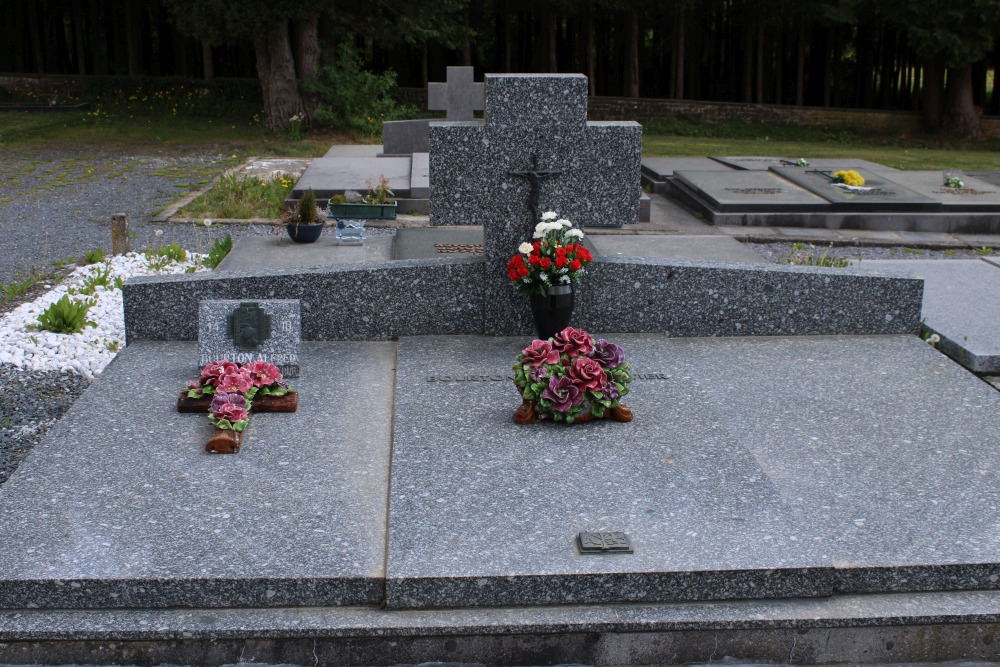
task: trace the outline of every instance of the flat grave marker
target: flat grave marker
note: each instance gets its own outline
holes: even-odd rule
[[[314,159],[303,175],[294,187],[292,197],[300,198],[302,193],[311,188],[318,199],[327,199],[336,194],[340,194],[348,190],[353,190],[363,194],[367,191],[369,182],[378,184],[380,176],[384,175],[389,179],[390,185],[397,197],[408,198],[411,185],[411,157],[331,157]]]
[[[834,170],[818,170],[811,167],[771,167],[772,172],[808,190],[831,203],[834,211],[869,212],[938,212],[941,208],[940,202],[910,189],[895,181],[886,173],[877,173],[862,169],[855,170],[865,179],[865,191],[850,191],[833,185],[830,177]]]
[[[831,209],[829,202],[813,193],[768,171],[675,171],[674,179],[705,198],[719,212],[765,212],[770,211],[793,212],[817,212]]]
[[[945,212],[993,212],[1000,213],[1000,186],[969,176],[960,176],[965,186],[961,189],[948,187],[943,184],[944,179],[942,172],[938,171],[901,171],[893,173],[891,177],[894,181],[941,203]]]
[[[206,300],[199,301],[198,354],[200,368],[219,359],[244,364],[256,360],[261,360],[279,367],[284,378],[297,378],[299,374],[299,350],[301,339],[301,316],[299,300]]]

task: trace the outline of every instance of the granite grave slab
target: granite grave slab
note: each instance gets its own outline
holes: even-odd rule
[[[508,421],[520,400],[508,376],[510,362],[527,339],[417,338],[400,340],[386,600],[389,608],[578,604],[998,588],[1000,537],[993,508],[1000,500],[1000,395],[914,336],[673,339],[649,335],[614,335],[639,374],[626,401],[637,416],[631,423],[517,425]],[[634,555],[580,556],[572,542],[579,531],[617,531],[630,535]],[[450,549],[421,549],[426,535],[446,535]]]
[[[633,257],[736,262],[759,264],[771,263],[762,256],[744,244],[729,236],[681,235],[658,236],[648,235],[637,236],[631,235],[592,235],[587,238],[595,249],[604,257]]]
[[[309,244],[297,244],[285,235],[242,237],[234,240],[234,247],[215,271],[258,271],[278,268],[283,269],[297,267],[314,267],[336,265],[348,265],[383,262],[391,259],[393,236],[369,236],[362,245],[344,245],[337,242],[332,224],[324,230],[324,234],[316,242]]]
[[[942,208],[940,202],[910,189],[895,181],[885,172],[874,172],[863,169],[856,170],[865,180],[866,191],[850,191],[833,185],[831,179],[813,167],[802,168],[796,167],[771,167],[772,172],[808,190],[831,203],[834,211],[875,212],[939,212]]]
[[[675,600],[828,595],[832,589],[832,565],[813,541],[796,537],[800,530],[756,461],[730,436],[719,437],[713,425],[724,419],[718,408],[694,409],[690,378],[679,385],[675,361],[669,361],[662,340],[617,335],[641,377],[626,401],[640,417],[630,424],[556,425],[516,425],[511,419],[520,399],[509,376],[511,361],[527,340],[506,338],[405,338],[400,340],[390,513],[387,606],[400,608],[656,602]],[[624,531],[632,539],[633,555],[581,556],[574,542],[581,531]],[[447,535],[448,549],[421,549],[427,535]],[[453,419],[430,419],[430,412],[457,416]]]
[[[673,177],[674,172],[682,170],[699,171],[733,171],[732,167],[707,157],[643,157],[641,163],[641,171],[644,184],[651,184],[656,194],[665,194],[667,190],[666,181]]]
[[[940,202],[944,212],[992,212],[1000,214],[1000,187],[974,177],[962,176],[965,187],[960,189],[943,186],[942,171],[899,171],[892,174],[893,181]]]
[[[938,345],[941,350],[972,371],[979,373],[1000,373],[1000,267],[986,261],[970,259],[966,260],[866,260],[862,263],[865,270],[882,272],[886,274],[916,277],[924,279],[923,315],[925,327],[941,336],[942,340]]]
[[[301,341],[301,319],[300,304],[298,300],[203,300],[199,306],[199,367],[222,359],[244,364],[254,361],[261,360],[279,367],[284,378],[293,379],[299,376],[299,349]]]
[[[674,171],[674,185],[684,187],[697,196],[704,199],[715,210],[722,212],[820,212],[831,208],[830,203],[812,192],[771,172],[755,170],[742,172],[698,171]]]
[[[476,226],[454,227],[402,228],[396,232],[393,250],[393,259],[442,258],[460,256],[482,256],[485,251],[483,228]]]
[[[394,346],[386,343],[305,343],[301,349],[302,376],[293,383],[301,398],[297,413],[254,415],[238,458],[206,455],[202,444],[212,428],[205,416],[176,412],[176,393],[197,370],[198,349],[196,343],[129,343],[0,491],[0,608],[64,608],[274,607],[378,604],[382,599]],[[355,368],[364,368],[365,382],[358,382]]]
[[[438,225],[484,225],[487,265],[497,269],[487,273],[486,288],[493,296],[485,306],[485,324],[489,334],[513,333],[529,325],[527,302],[514,296],[502,269],[521,241],[530,240],[540,212],[552,209],[578,227],[594,224],[631,224],[637,222],[640,186],[641,126],[633,122],[587,122],[587,78],[581,75],[504,75],[486,75],[486,121],[431,123],[430,179],[431,183],[431,223]]]
[[[378,183],[380,176],[385,175],[397,197],[408,197],[410,193],[411,157],[339,157],[337,158],[318,158],[313,161],[293,188],[292,198],[301,198],[301,194],[311,187],[318,199],[327,199],[336,194],[341,194],[348,190],[353,190],[363,194],[367,191],[368,183]]]
[[[710,159],[733,169],[742,170],[749,170],[753,171],[758,170],[766,171],[772,167],[793,166],[798,158],[779,157],[769,156],[710,156]]]

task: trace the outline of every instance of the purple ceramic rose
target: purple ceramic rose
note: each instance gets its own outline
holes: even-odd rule
[[[607,382],[606,373],[599,363],[593,359],[588,357],[576,357],[568,369],[568,376],[581,391],[588,391],[596,392],[601,391]]]
[[[553,346],[558,350],[560,354],[565,354],[572,358],[576,356],[589,356],[594,348],[593,338],[585,331],[571,327],[568,327],[555,335],[553,339]]]
[[[523,358],[523,363],[536,368],[546,364],[554,364],[559,363],[560,356],[558,351],[554,348],[551,341],[537,339],[532,342],[530,346],[522,350]]]
[[[549,385],[542,393],[542,398],[552,402],[552,409],[558,412],[565,412],[578,405],[584,400],[584,395],[573,382],[573,380],[567,376],[559,377],[554,377],[550,378]]]
[[[589,356],[606,368],[611,369],[615,368],[624,361],[624,352],[622,348],[604,339],[600,339],[595,343],[593,353]]]
[[[239,368],[236,363],[223,360],[208,363],[202,370],[200,374],[199,381],[200,385],[207,386],[217,387],[220,379],[226,375],[238,372]]]
[[[248,419],[248,414],[246,408],[246,398],[242,395],[238,393],[218,393],[213,397],[211,408],[212,416],[219,420],[224,419],[234,423]]]
[[[608,380],[602,391],[605,398],[611,400],[615,400],[619,398],[619,392],[617,386],[614,381]]]

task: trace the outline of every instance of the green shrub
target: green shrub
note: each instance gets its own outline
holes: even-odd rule
[[[88,295],[92,295],[96,293],[98,286],[107,288],[111,285],[110,270],[110,265],[106,265],[103,269],[98,270],[85,279],[82,287],[77,290],[78,294]]]
[[[85,326],[95,327],[96,323],[86,319],[88,311],[95,302],[88,300],[74,301],[70,300],[69,295],[65,295],[58,300],[54,302],[38,316],[38,325],[34,327],[59,334],[73,334],[82,332]]]
[[[297,217],[297,221],[302,224],[314,224],[316,221],[316,202],[314,193],[312,188],[309,188],[303,195],[299,203]]]
[[[216,239],[212,248],[208,251],[208,256],[204,261],[205,266],[214,269],[218,266],[231,250],[233,246],[232,237],[227,234],[224,239]]]
[[[84,256],[84,265],[89,265],[106,261],[106,252],[101,248],[96,248],[89,251],[85,251]]]
[[[320,67],[317,80],[302,82],[304,92],[314,95],[322,102],[314,117],[317,125],[354,132],[370,136],[380,136],[382,121],[416,116],[418,112],[417,108],[399,104],[393,96],[396,85],[396,74],[391,71],[378,74],[362,69],[361,58],[346,45],[341,45],[334,65]]]

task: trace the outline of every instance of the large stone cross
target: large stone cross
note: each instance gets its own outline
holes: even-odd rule
[[[641,126],[633,122],[587,122],[588,81],[584,75],[488,74],[486,78],[485,121],[431,122],[430,130],[431,223],[435,225],[483,225],[485,238],[485,331],[491,335],[516,335],[530,332],[530,313],[526,298],[517,294],[507,278],[506,265],[522,241],[531,241],[537,215],[550,209],[579,227],[595,223],[637,223],[640,192]]]
[[[446,120],[453,120],[460,121],[474,119],[474,112],[483,110],[484,96],[484,83],[474,83],[474,67],[449,66],[446,71],[446,83],[436,82],[429,82],[428,87],[428,110],[446,110]]]

